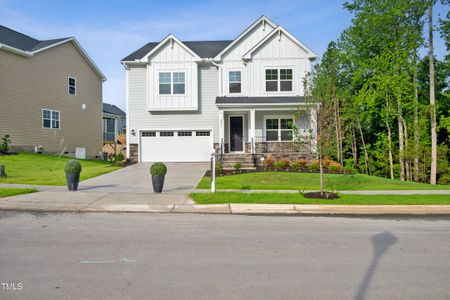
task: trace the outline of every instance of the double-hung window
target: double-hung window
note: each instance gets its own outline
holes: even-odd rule
[[[293,141],[293,118],[267,118],[265,123],[266,129],[266,141]]]
[[[76,95],[76,79],[72,77],[68,77],[68,94],[71,95]]]
[[[159,72],[159,95],[181,94],[185,94],[185,83],[186,85],[185,76],[185,72]]]
[[[241,71],[230,71],[229,74],[229,92],[230,94],[235,93],[241,93]]]
[[[283,92],[288,91],[293,91],[293,69],[266,69],[265,74],[266,92],[275,92],[279,91]]]
[[[42,124],[43,128],[58,129],[60,128],[60,112],[58,111],[43,109],[42,112]]]

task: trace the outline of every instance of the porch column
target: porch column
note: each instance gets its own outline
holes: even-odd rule
[[[253,154],[255,150],[256,149],[254,149],[256,141],[256,130],[255,125],[256,121],[255,120],[255,110],[250,110],[249,119],[249,139],[251,143],[252,148],[251,150]]]
[[[223,110],[219,110],[219,147],[221,147],[222,154],[224,151],[224,138],[225,134],[224,117],[224,112]]]

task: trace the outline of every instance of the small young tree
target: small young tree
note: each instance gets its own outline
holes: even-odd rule
[[[6,135],[2,137],[2,143],[0,145],[0,152],[1,154],[5,154],[8,153],[9,149],[9,144],[11,143],[10,136],[11,135]]]

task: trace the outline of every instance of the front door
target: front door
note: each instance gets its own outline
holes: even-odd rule
[[[233,152],[242,152],[243,150],[243,117],[241,116],[230,116],[230,125],[229,123],[230,129],[230,151]]]

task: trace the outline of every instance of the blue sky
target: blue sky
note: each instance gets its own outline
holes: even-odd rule
[[[124,109],[125,105],[124,70],[119,60],[149,41],[158,41],[171,32],[181,40],[200,40],[233,39],[249,25],[261,15],[265,15],[277,24],[280,24],[320,55],[324,52],[329,41],[337,39],[342,31],[350,25],[351,15],[341,7],[344,1],[323,0],[271,1],[262,0],[254,1],[169,1],[121,1],[117,0],[103,1],[9,0],[0,0],[0,24],[39,39],[47,39],[71,36],[75,36],[81,44],[109,79],[104,84],[104,102],[113,103]],[[443,57],[446,49],[442,41],[436,33],[435,46],[438,57]],[[434,13],[445,15],[447,8],[438,5]]]

